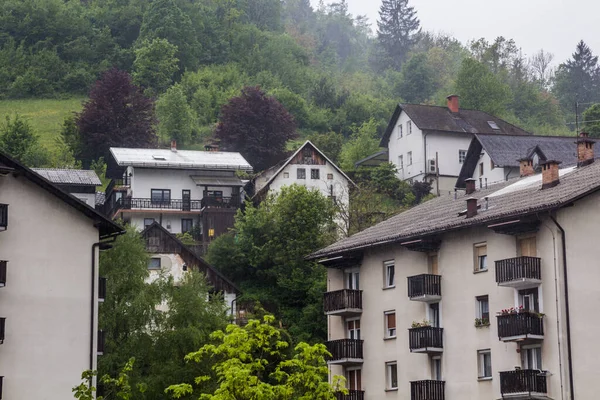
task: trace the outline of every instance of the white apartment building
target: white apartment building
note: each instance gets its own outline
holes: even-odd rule
[[[191,231],[194,227],[199,226],[202,234],[202,243],[207,246],[209,242],[233,226],[234,217],[243,200],[243,183],[235,174],[239,171],[251,172],[252,168],[240,154],[232,152],[178,150],[174,141],[169,149],[146,149],[110,148],[111,156],[107,162],[107,177],[113,179],[107,188],[104,212],[111,218],[119,218],[142,230],[156,221],[173,234]]]
[[[99,297],[98,252],[106,240],[121,233],[121,228],[81,201],[65,192],[37,173],[0,153],[0,399],[35,399],[62,400],[72,398],[72,388],[80,383],[83,370],[96,369],[97,352],[102,350],[97,318]]]
[[[481,400],[508,399],[595,399],[600,368],[598,361],[600,325],[595,319],[600,301],[600,249],[594,245],[594,234],[600,224],[600,163],[594,163],[593,142],[584,136],[577,142],[578,165],[559,170],[559,162],[547,160],[541,174],[535,174],[530,163],[523,163],[522,178],[476,190],[474,180],[467,180],[466,195],[438,197],[317,252],[309,257],[328,267],[328,290],[324,298],[325,311],[328,316],[328,348],[332,355],[328,362],[331,375],[345,375],[350,392],[339,399]]]
[[[64,169],[42,168],[33,168],[34,171],[48,180],[64,191],[72,195],[87,204],[93,207],[96,205],[96,187],[103,185],[95,171],[91,170]]]
[[[410,104],[399,104],[396,109],[380,142],[380,146],[387,149],[389,162],[396,166],[399,179],[410,181],[429,181],[432,185],[433,193],[443,194],[453,191],[474,134],[481,133],[496,135],[529,135],[531,134],[503,120],[482,111],[463,109],[459,108],[458,95],[448,96],[448,107]]]

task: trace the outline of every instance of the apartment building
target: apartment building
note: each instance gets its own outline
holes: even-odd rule
[[[398,104],[379,145],[388,150],[388,161],[396,166],[399,179],[410,181],[426,181],[431,183],[434,193],[446,194],[453,191],[474,134],[507,135],[531,135],[530,133],[501,119],[481,111],[460,108],[458,96],[452,95],[448,97],[447,107],[411,104]]]
[[[98,251],[106,246],[105,242],[122,232],[120,227],[77,198],[65,192],[41,175],[0,153],[0,399],[36,399],[61,400],[72,398],[72,387],[79,383],[82,371],[96,368],[98,350],[102,350],[102,336],[98,329],[98,303],[101,299],[102,289],[98,275]]]
[[[578,156],[578,165],[561,169],[556,161],[548,160],[543,165],[541,174],[535,174],[530,162],[522,162],[521,178],[476,190],[474,180],[469,179],[464,194],[436,198],[310,255],[328,268],[328,290],[324,298],[325,312],[328,316],[328,348],[332,355],[328,362],[331,375],[345,375],[350,392],[340,399],[408,399],[412,400],[517,399],[596,399],[596,382],[600,369],[597,359],[600,327],[595,320],[600,299],[600,249],[594,245],[595,232],[600,223],[600,163],[594,163],[593,141],[583,135],[573,146]]]
[[[200,233],[200,240],[205,247],[215,238],[233,226],[235,214],[242,204],[244,183],[236,176],[237,171],[251,172],[253,167],[238,153],[213,151],[196,151],[178,150],[174,140],[170,149],[148,149],[110,148],[111,156],[107,162],[106,176],[112,179],[106,190],[106,198],[103,210],[109,218],[119,218],[142,230],[156,221],[172,234],[189,232],[196,228]]]

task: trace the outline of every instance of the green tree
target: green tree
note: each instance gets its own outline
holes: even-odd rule
[[[181,86],[177,84],[168,89],[157,101],[156,106],[157,117],[159,122],[158,129],[159,135],[163,141],[168,141],[174,139],[183,146],[189,144],[196,129],[196,116],[193,110],[189,104]]]
[[[320,150],[333,162],[337,164],[339,157],[344,141],[343,135],[331,131],[326,133],[316,133],[310,136],[309,140]]]
[[[559,65],[556,75],[553,91],[559,99],[563,109],[572,112],[575,108],[576,101],[585,105],[600,101],[599,86],[600,88],[600,67],[598,64],[598,56],[595,56],[585,42],[581,41],[577,44],[576,51],[572,54],[572,58]]]
[[[401,65],[407,57],[408,53],[416,41],[416,34],[420,32],[420,24],[415,8],[408,5],[408,0],[383,0],[380,7],[377,33],[379,44],[385,53],[386,59],[384,63],[399,71]]]
[[[583,131],[587,132],[590,136],[595,137],[600,137],[600,104],[596,103],[583,112]]]
[[[187,355],[185,359],[197,363],[201,363],[207,360],[218,360],[213,368],[214,376],[208,375],[196,377],[197,382],[218,381],[218,386],[214,393],[201,395],[200,399],[211,400],[228,400],[232,399],[245,400],[259,399],[266,400],[289,399],[314,400],[334,400],[338,391],[346,392],[342,387],[343,378],[335,376],[331,385],[327,381],[328,368],[325,359],[328,353],[324,345],[318,344],[311,346],[306,343],[300,343],[295,346],[293,353],[289,351],[290,343],[282,338],[282,332],[273,326],[274,316],[265,316],[262,322],[258,320],[252,320],[244,327],[229,325],[225,331],[214,332],[211,336],[215,344],[206,345],[194,352]],[[171,385],[167,390],[177,399],[194,393],[193,388],[188,384]]]
[[[354,169],[354,164],[358,161],[371,155],[379,151],[379,141],[376,137],[377,125],[374,120],[370,120],[359,127],[354,127],[350,140],[343,145],[340,154],[340,164],[341,168],[348,171]]]
[[[409,59],[402,67],[402,80],[399,89],[402,98],[409,103],[423,103],[433,95],[435,90],[435,82],[434,71],[429,65],[428,56],[424,53],[418,53]]]
[[[468,108],[484,111],[497,116],[501,116],[506,112],[507,106],[511,99],[511,95],[510,88],[495,75],[483,64],[472,58],[467,58],[463,60],[461,68],[456,79],[455,90],[461,97],[461,106]]]
[[[164,92],[172,84],[174,75],[178,68],[177,64],[179,60],[174,56],[177,52],[177,46],[172,45],[165,39],[154,38],[152,41],[144,40],[135,52],[134,71],[132,75],[134,83],[144,88],[147,95],[157,95]]]
[[[42,167],[47,165],[50,161],[48,152],[40,145],[38,136],[34,131],[29,122],[17,113],[12,119],[7,115],[4,124],[0,125],[0,149],[16,159],[31,167]]]

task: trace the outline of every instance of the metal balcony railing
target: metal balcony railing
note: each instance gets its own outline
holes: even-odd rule
[[[326,342],[327,350],[332,354],[328,361],[347,360],[345,359],[356,360],[363,360],[363,341],[354,339],[342,339],[340,340],[335,340]]]
[[[501,340],[508,338],[536,336],[539,337],[544,335],[543,322],[543,316],[536,313],[529,312],[521,312],[497,316],[498,331],[498,335]]]
[[[364,391],[362,390],[348,390],[348,394],[338,393],[336,393],[336,400],[364,400]]]
[[[408,294],[409,298],[416,298],[428,296],[436,296],[441,297],[441,275],[423,274],[419,275],[408,277]]]
[[[411,381],[411,400],[445,400],[445,381],[429,380],[424,380],[420,381]]]
[[[541,370],[536,370],[522,369],[524,370],[519,370],[500,372],[500,387],[502,395],[520,394],[527,393],[539,393],[543,394],[547,393],[547,387],[546,376]]]
[[[350,309],[362,310],[362,291],[349,289],[340,290],[324,293],[324,309],[325,313],[328,313]]]
[[[409,329],[409,347],[411,351],[425,349],[443,349],[443,328],[431,327],[419,327]]]
[[[536,257],[529,257],[523,256],[514,258],[499,260],[495,262],[496,282],[499,284],[507,283],[513,281],[520,281],[528,279],[537,281],[541,280],[541,259]]]

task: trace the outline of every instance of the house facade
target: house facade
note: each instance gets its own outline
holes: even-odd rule
[[[193,151],[177,150],[174,141],[170,149],[143,149],[111,148],[111,157],[108,161],[107,176],[112,179],[106,191],[106,198],[103,210],[109,218],[119,218],[142,230],[156,221],[172,234],[189,232],[195,229],[199,231],[203,245],[207,246],[210,241],[227,231],[233,224],[235,214],[241,205],[243,197],[243,183],[235,174],[239,171],[249,172],[253,169],[239,153],[212,151]]]
[[[600,327],[592,317],[600,301],[598,260],[600,251],[589,245],[600,220],[600,163],[594,163],[593,142],[584,137],[577,143],[578,165],[561,169],[558,162],[550,160],[545,163],[541,174],[535,174],[530,164],[523,163],[522,178],[476,190],[474,180],[468,180],[465,194],[434,199],[317,252],[309,257],[328,267],[328,288],[324,298],[325,312],[328,316],[328,348],[332,355],[328,362],[331,375],[345,375],[350,392],[341,399],[408,399],[412,400],[513,399],[554,399],[595,398],[597,374],[596,355],[600,348],[596,340]]]
[[[8,157],[0,153],[0,399],[35,399],[62,400],[72,397],[72,388],[80,382],[82,371],[96,368],[98,350],[102,350],[97,317],[100,288],[98,273],[98,252],[110,238],[121,233],[121,228],[78,199],[68,194],[40,175]]]
[[[531,134],[501,119],[481,111],[460,109],[458,96],[453,95],[448,97],[447,107],[409,104],[399,104],[396,109],[380,142],[380,146],[387,149],[389,162],[396,166],[399,179],[410,181],[427,181],[431,183],[433,192],[439,194],[446,194],[453,191],[474,134],[483,133],[494,135],[529,135]]]
[[[96,187],[103,185],[95,171],[91,170],[63,169],[34,168],[34,171],[48,180],[58,187],[87,204],[94,207],[96,203]]]

